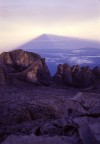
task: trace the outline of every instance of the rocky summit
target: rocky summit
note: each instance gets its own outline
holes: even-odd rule
[[[44,58],[42,58],[37,54],[28,52],[21,50],[17,50],[9,52],[3,53],[0,56],[0,143],[3,144],[65,144],[100,144],[100,68],[96,67],[92,69],[88,67],[81,67],[77,65],[71,67],[67,64],[59,64],[57,71],[54,77],[51,77],[47,66]]]

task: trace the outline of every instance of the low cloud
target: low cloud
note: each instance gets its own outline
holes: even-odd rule
[[[74,63],[81,64],[89,64],[93,63],[93,60],[91,60],[87,58],[75,57],[71,57],[70,59],[69,57],[69,61]]]

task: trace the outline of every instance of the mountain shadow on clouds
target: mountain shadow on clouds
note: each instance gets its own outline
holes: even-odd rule
[[[88,40],[84,39],[74,38],[64,36],[60,36],[47,34],[44,34],[37,37],[38,38],[33,39],[30,41],[18,47],[17,49],[22,49],[32,51],[34,51],[34,49],[47,49],[45,50],[50,49],[69,49],[82,48],[87,47],[96,48],[100,48],[100,42],[96,41]]]

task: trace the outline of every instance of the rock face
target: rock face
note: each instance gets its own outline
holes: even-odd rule
[[[47,87],[25,88],[6,87],[6,91],[0,87],[0,142],[2,142],[2,144],[38,144],[57,144],[94,144],[99,144],[100,142],[100,94],[85,92],[75,92],[75,89],[61,89],[57,88]],[[56,139],[54,138],[57,137]]]
[[[54,80],[58,81],[60,84],[60,82],[64,83],[69,86],[72,86],[80,88],[84,87],[82,88],[88,87],[96,83],[97,80],[100,79],[100,69],[97,67],[93,69],[89,68],[88,66],[84,67],[80,67],[79,65],[75,65],[71,67],[67,64],[62,64],[58,65],[58,68],[56,73],[54,77]]]
[[[0,66],[0,84],[5,84],[6,80],[5,79],[5,75],[2,68]]]
[[[67,64],[62,64],[64,65],[60,64],[58,66],[56,76],[55,74],[54,79],[58,82],[63,82],[68,85],[72,85],[72,78],[71,69],[69,65]]]
[[[2,73],[2,75],[4,75],[4,71],[7,77],[7,79],[6,80],[14,84],[15,83],[19,80],[26,81],[34,83],[39,84],[49,85],[51,80],[51,77],[48,69],[45,62],[45,59],[40,57],[39,55],[34,53],[28,52],[21,50],[14,50],[16,51],[9,52],[5,52],[0,55],[0,77]]]

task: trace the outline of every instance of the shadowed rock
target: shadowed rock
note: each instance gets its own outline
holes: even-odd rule
[[[78,66],[80,65],[75,65],[71,67],[67,64],[62,64],[58,65],[57,71],[54,77],[54,80],[59,82],[60,84],[61,82],[67,85],[68,86],[73,86],[79,88],[84,88],[89,87],[94,84],[95,84],[97,80],[97,76],[99,79],[100,75],[100,71],[99,68],[95,68],[94,70],[88,67],[89,66],[83,67]]]
[[[97,79],[100,79],[100,69],[97,65],[93,70],[94,74],[95,74]]]
[[[64,65],[60,64],[59,64],[57,69],[57,73],[55,74],[54,79],[59,82],[63,82],[68,85],[71,86],[72,84],[72,78],[71,69],[69,65],[67,64],[62,64]]]
[[[5,84],[6,82],[6,78],[3,70],[1,66],[0,69],[0,84]]]
[[[79,128],[78,127],[79,134],[83,144],[99,144],[100,140],[99,142],[95,137],[93,132],[90,127],[88,120],[85,118],[76,118],[74,121],[78,124]]]
[[[4,144],[72,144],[76,143],[74,139],[72,138],[60,137],[56,136],[52,137],[48,136],[41,137],[40,135],[40,137],[36,137],[36,136],[32,134],[33,135],[30,135],[26,136],[28,135],[24,136],[17,136],[13,135],[8,137],[5,141],[6,142],[1,143]]]
[[[79,129],[81,129],[85,128],[87,133],[88,128],[87,130],[85,127],[85,123],[84,119],[82,120],[83,125],[82,126],[76,121],[72,121],[78,117],[81,123],[81,118],[82,118],[91,119],[88,123],[94,127],[88,131],[90,131],[90,132],[95,130],[94,138],[95,142],[99,140],[100,133],[99,129],[97,132],[95,126],[99,128],[100,116],[100,94],[81,92],[76,93],[74,89],[65,89],[67,90],[57,88],[49,87],[41,87],[31,88],[31,87],[27,89],[26,87],[20,88],[13,87],[7,89],[3,91],[2,87],[0,87],[0,138],[1,142],[2,140],[11,135],[21,135],[16,138],[20,137],[23,138],[22,134],[26,135],[34,133],[36,136],[40,136],[36,139],[37,142],[41,136],[42,139],[46,135],[49,137],[48,140],[52,138],[49,136],[57,136],[62,139],[62,135],[66,137],[66,144],[68,139],[74,140],[73,144],[78,142],[81,136],[85,139],[83,136],[84,136],[85,131],[83,129],[82,136],[78,134]],[[8,139],[3,143],[13,143],[17,144],[18,142],[15,140],[10,139],[6,138]],[[28,144],[30,143],[30,136],[28,136],[29,140],[27,143]],[[59,143],[58,142],[57,138],[55,143]],[[24,140],[19,143],[24,143]],[[69,144],[71,144],[72,143],[70,141]],[[86,139],[88,138],[87,136]]]

